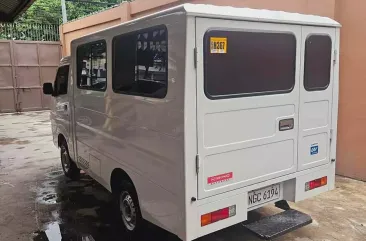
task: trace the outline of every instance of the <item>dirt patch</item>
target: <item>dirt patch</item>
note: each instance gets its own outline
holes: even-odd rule
[[[12,144],[25,145],[30,143],[30,141],[26,140],[22,141],[16,138],[0,138],[0,145],[10,145]]]
[[[16,141],[15,144],[24,145],[28,144],[31,142],[27,140],[23,141]]]
[[[14,142],[18,140],[17,138],[0,138],[0,145],[7,145],[14,144]]]

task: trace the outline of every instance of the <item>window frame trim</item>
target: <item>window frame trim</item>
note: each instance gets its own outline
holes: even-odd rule
[[[332,73],[332,66],[333,44],[333,40],[331,36],[327,33],[309,33],[306,38],[304,42],[304,53],[303,51],[304,57],[303,76],[303,85],[304,89],[308,92],[321,91],[327,90],[330,85],[331,81]],[[329,38],[331,42],[330,57],[331,61],[330,59],[329,67],[330,65],[329,74],[329,80],[327,85],[323,87],[309,88],[306,87],[305,84],[306,63],[307,58],[306,57],[306,43],[311,36],[324,36]]]
[[[84,43],[77,46],[76,53],[76,78],[76,85],[78,89],[85,90],[89,90],[93,91],[104,92],[107,90],[108,82],[108,54],[107,49],[108,51],[107,43],[105,39],[100,39],[102,40],[98,40],[91,42]],[[105,50],[106,56],[105,56],[107,67],[106,72],[107,70],[106,77],[106,83],[104,88],[102,89],[97,89],[90,87],[83,87],[79,86],[79,67],[78,69],[79,59],[78,60],[79,55],[78,52],[79,48],[89,45],[97,44],[98,43],[104,43],[105,45]]]
[[[294,89],[296,85],[296,74],[297,58],[297,54],[298,40],[296,34],[290,31],[279,31],[261,30],[259,31],[251,29],[234,29],[212,28],[208,28],[204,34],[203,39],[203,76],[204,92],[206,97],[210,100],[230,99],[237,98],[248,97],[267,96],[279,94],[286,94],[291,93]],[[212,95],[208,92],[207,88],[206,73],[206,42],[208,37],[207,34],[211,31],[226,31],[237,32],[260,33],[273,33],[289,35],[293,37],[295,41],[295,70],[293,78],[294,79],[293,84],[291,88],[287,90],[283,90],[269,91],[261,92],[241,93],[237,94],[217,95]]]
[[[168,77],[169,55],[169,49],[168,42],[169,44],[168,30],[167,26],[165,24],[161,24],[155,26],[144,28],[137,30],[132,31],[123,33],[118,35],[115,35],[112,39],[112,90],[114,93],[131,96],[136,96],[143,97],[147,98],[160,99],[160,100],[165,99],[168,93],[169,84]],[[157,97],[150,95],[152,94],[147,94],[134,92],[130,92],[117,90],[115,89],[113,84],[115,77],[115,55],[116,57],[115,51],[115,47],[116,39],[119,37],[123,36],[127,36],[137,34],[146,31],[150,31],[156,29],[160,29],[164,28],[166,32],[166,48],[167,58],[165,75],[166,79],[166,90],[163,97]],[[135,60],[135,68],[136,66],[136,58]],[[136,76],[136,73],[133,74]]]

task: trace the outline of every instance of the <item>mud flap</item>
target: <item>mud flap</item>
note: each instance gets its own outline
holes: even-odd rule
[[[312,223],[312,218],[306,214],[293,209],[288,210],[272,216],[266,217],[258,221],[249,224],[243,225],[245,227],[262,239],[269,240],[273,239],[285,234]]]

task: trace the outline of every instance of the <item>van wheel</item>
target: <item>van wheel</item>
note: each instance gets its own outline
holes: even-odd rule
[[[73,180],[77,180],[79,178],[80,174],[80,170],[72,160],[69,155],[69,153],[67,145],[65,141],[63,141],[60,147],[61,164],[64,172],[65,176]]]
[[[127,181],[123,181],[115,195],[117,205],[119,217],[117,217],[121,222],[124,227],[125,233],[130,237],[137,237],[142,226],[143,220],[141,214],[139,205],[136,192],[131,182]]]

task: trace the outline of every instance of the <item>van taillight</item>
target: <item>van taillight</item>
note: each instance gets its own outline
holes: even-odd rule
[[[313,190],[313,189],[327,185],[327,176],[324,176],[324,177],[310,181],[310,182],[305,183],[305,191]]]
[[[209,213],[202,215],[201,216],[201,226],[205,226],[212,223],[231,217],[236,215],[236,205],[235,205],[225,208]]]

